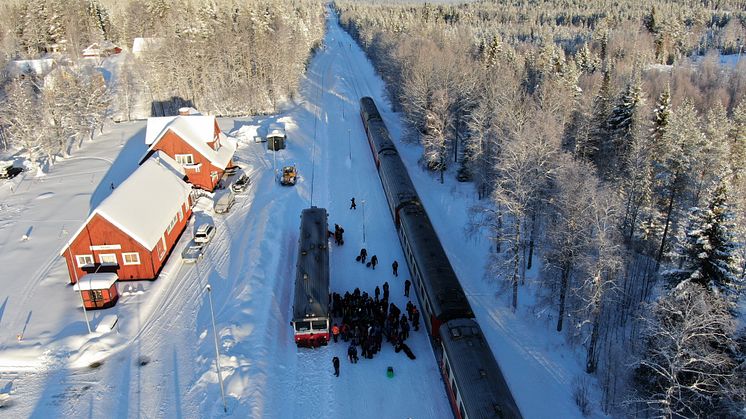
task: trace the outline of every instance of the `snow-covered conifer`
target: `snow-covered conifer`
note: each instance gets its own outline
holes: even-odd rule
[[[691,281],[722,294],[735,294],[740,286],[735,264],[734,253],[738,245],[733,234],[734,225],[732,212],[727,201],[727,189],[725,181],[721,181],[715,188],[705,207],[693,209],[691,213],[684,237],[676,255],[681,262],[681,268],[665,271],[664,276],[671,282],[671,286],[676,286],[684,281]]]

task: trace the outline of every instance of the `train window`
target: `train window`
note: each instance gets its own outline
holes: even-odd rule
[[[298,321],[300,322],[295,322],[295,329],[298,333],[299,332],[309,331],[311,326],[310,327],[310,322],[306,321]]]
[[[311,321],[313,330],[326,330],[327,328],[327,322],[322,320],[323,321]]]

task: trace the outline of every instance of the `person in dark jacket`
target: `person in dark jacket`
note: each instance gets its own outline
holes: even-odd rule
[[[412,310],[412,323],[414,327],[414,330],[417,331],[419,330],[419,322],[420,314],[418,310],[415,305]]]
[[[378,301],[379,299],[380,293],[380,289],[377,285],[376,287],[375,290],[375,300]]]
[[[360,260],[359,261],[364,264],[365,264],[367,256],[367,250],[364,248],[363,247],[360,251],[360,255],[359,256]]]
[[[388,301],[389,293],[389,287],[388,282],[385,282],[383,285],[383,300],[384,300]]]
[[[376,269],[375,268],[378,263],[378,259],[376,255],[373,255],[370,261],[372,269]]]
[[[349,346],[348,351],[348,356],[350,363],[356,363],[357,361],[357,351],[356,347],[354,343]]]
[[[405,297],[409,297],[409,292],[411,284],[412,283],[408,280],[405,280],[405,282],[404,293]]]
[[[351,199],[351,204],[350,209],[356,209],[356,204],[355,199],[353,196]]]
[[[395,260],[392,264],[393,274],[394,276],[398,277],[398,261]]]
[[[334,375],[338,377],[339,375],[340,362],[338,357],[336,356],[332,359],[334,370],[335,370]]]

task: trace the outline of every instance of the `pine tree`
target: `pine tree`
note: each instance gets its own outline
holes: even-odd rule
[[[671,113],[670,85],[667,84],[663,91],[659,96],[656,102],[653,117],[653,126],[651,129],[651,141],[653,148],[654,155],[661,156],[662,148],[662,140],[668,127]]]
[[[693,208],[682,245],[678,251],[677,257],[683,261],[682,268],[665,271],[664,276],[671,282],[671,286],[676,286],[684,281],[691,281],[711,290],[715,290],[723,294],[734,294],[738,290],[739,282],[736,272],[734,253],[737,246],[733,235],[734,225],[733,220],[734,216],[727,202],[727,191],[725,182],[721,181],[714,190],[705,208]]]
[[[610,70],[604,70],[601,86],[597,95],[594,100],[592,114],[590,124],[590,131],[589,140],[587,144],[582,145],[583,153],[585,157],[596,165],[600,173],[606,167],[606,163],[613,149],[609,133],[610,133],[608,122],[612,107],[611,81]]]
[[[641,82],[638,76],[635,76],[626,86],[620,95],[615,106],[612,110],[608,122],[609,132],[612,139],[614,152],[611,155],[616,163],[612,165],[618,171],[617,175],[621,175],[626,171],[627,161],[630,155],[631,145],[636,135],[639,135],[639,130],[641,122],[641,110],[645,100],[643,95]]]
[[[742,180],[746,175],[746,100],[742,100],[740,104],[734,109],[732,119],[731,129],[729,135],[729,145],[730,169],[735,182]]]
[[[661,209],[665,219],[661,242],[656,259],[659,267],[665,251],[672,222],[678,219],[675,213],[686,203],[691,203],[692,199],[689,194],[693,191],[702,160],[702,151],[706,143],[706,139],[700,128],[701,122],[696,110],[691,102],[687,100],[671,114],[670,120],[657,147],[659,148],[655,168],[655,176],[658,182],[658,192]]]

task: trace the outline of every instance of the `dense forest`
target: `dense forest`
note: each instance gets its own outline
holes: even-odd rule
[[[536,258],[542,258],[535,289],[541,294],[535,311],[552,311],[551,326],[585,353],[586,372],[596,377],[602,389],[602,410],[611,415],[669,417],[736,417],[742,415],[746,388],[745,338],[737,328],[739,295],[746,275],[746,179],[746,57],[741,59],[746,38],[746,1],[558,1],[527,1],[430,4],[335,2],[343,26],[360,43],[385,81],[393,107],[404,115],[408,138],[423,145],[422,165],[443,181],[446,175],[474,183],[481,202],[472,209],[470,231],[486,231],[495,242],[487,273],[511,298],[514,311]],[[578,381],[575,398],[582,410],[589,411],[584,380]]]
[[[6,69],[13,60],[52,59],[55,68],[47,74],[4,72],[1,85],[0,140],[5,148],[24,149],[32,161],[39,159],[50,165],[56,156],[69,154],[83,138],[91,138],[107,116],[116,116],[116,120],[130,120],[140,101],[152,104],[155,114],[169,113],[183,105],[193,106],[206,113],[227,116],[274,112],[280,101],[293,99],[308,61],[324,34],[324,17],[322,3],[314,0],[184,0],[180,1],[146,0],[111,1],[101,0],[39,1],[7,1],[0,5],[0,69]],[[112,68],[96,71],[97,61],[81,57],[88,45],[109,41],[124,51]],[[144,38],[148,47],[140,53],[132,54],[134,38]],[[107,70],[116,74],[105,81]]]

